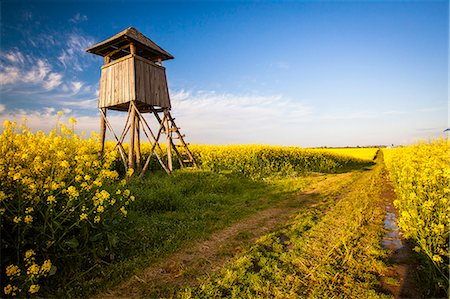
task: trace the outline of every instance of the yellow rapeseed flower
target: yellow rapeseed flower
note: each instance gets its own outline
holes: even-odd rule
[[[16,215],[13,219],[13,222],[18,223],[22,221],[21,217],[17,216]]]
[[[30,215],[26,215],[24,218],[24,222],[28,224],[31,224],[33,221],[33,217]]]
[[[5,295],[8,295],[12,292],[13,288],[11,284],[8,284],[5,288],[4,286],[4,291]]]
[[[97,215],[97,216],[94,217],[94,223],[96,223],[100,222],[101,217]]]
[[[26,207],[25,213],[28,214],[33,212],[34,210],[34,208],[32,207],[28,207],[27,209]]]
[[[35,254],[34,250],[30,250],[32,249],[28,250],[25,253],[25,255],[24,260],[28,260],[34,256],[35,256]]]
[[[56,200],[55,196],[51,195],[49,197],[48,195],[47,202],[48,204],[52,204],[56,202]]]
[[[16,265],[12,265],[14,264],[7,266],[6,270],[6,274],[8,277],[16,275],[19,275],[20,273],[20,268]]]
[[[86,213],[82,213],[81,215],[80,213],[80,220],[87,220],[88,217]]]
[[[32,265],[28,267],[27,272],[28,275],[37,275],[39,274],[40,266],[35,263],[32,264]]]
[[[104,206],[101,205],[97,207],[97,212],[101,213],[104,212]]]
[[[45,260],[40,269],[40,273],[43,274],[49,273],[51,269],[52,265],[51,261],[48,259],[46,260]]]
[[[32,284],[29,289],[30,290],[28,290],[30,294],[34,294],[38,292],[40,288],[40,286],[36,284]]]
[[[60,164],[61,167],[65,168],[69,168],[70,166],[69,162],[65,160],[63,160]]]
[[[126,173],[127,176],[130,177],[133,175],[134,171],[134,169],[133,168],[129,168]]]
[[[125,216],[127,216],[127,212],[124,206],[123,205],[120,209],[121,213]]]
[[[77,191],[76,187],[72,186],[69,186],[67,189],[67,193],[68,193],[70,197],[75,198],[77,198],[79,196],[79,192]]]

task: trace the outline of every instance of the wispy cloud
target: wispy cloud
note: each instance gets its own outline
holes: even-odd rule
[[[61,84],[62,74],[52,71],[52,68],[46,60],[42,59],[30,59],[32,63],[25,65],[24,62],[24,55],[18,51],[16,52],[11,52],[1,53],[4,58],[2,63],[0,63],[0,87],[10,85],[25,84],[36,85],[48,91],[52,90]],[[31,67],[27,66],[31,64]]]
[[[171,91],[173,111],[174,116],[180,119],[181,126],[187,127],[195,142],[202,143],[275,143],[288,144],[293,141],[288,138],[296,135],[298,128],[304,127],[312,112],[313,108],[298,101],[285,98],[279,95],[268,96],[219,93],[211,91],[192,92],[184,90]],[[282,131],[286,133],[277,134]]]
[[[348,120],[367,119],[371,119],[371,120],[384,118],[390,116],[395,116],[402,115],[410,113],[410,111],[399,111],[395,110],[379,111],[367,110],[369,111],[359,111],[344,113],[340,112],[339,114],[332,114],[322,115],[320,118],[324,120]]]
[[[79,14],[81,13],[76,13],[73,17],[69,19],[69,22],[77,24],[75,23],[78,23],[83,22],[88,20],[88,17],[85,15]]]
[[[182,131],[186,134],[189,142],[200,143],[263,143],[296,144],[295,137],[298,133],[299,128],[306,128],[309,115],[311,114],[313,108],[291,99],[286,99],[279,95],[269,96],[230,94],[223,94],[210,91],[195,92],[182,90],[171,91],[172,96],[173,116],[177,118],[177,124],[182,127]],[[64,109],[73,109],[70,115],[76,117],[78,121],[77,128],[88,132],[93,131],[98,131],[100,117],[96,109],[97,97],[79,101],[65,101],[60,103]],[[34,111],[15,110],[1,115],[1,119],[19,120],[27,117],[29,125],[34,129],[49,130],[55,126],[50,124],[48,119],[55,118],[56,111],[61,109],[55,107]],[[120,131],[126,118],[126,113],[110,112],[108,114],[115,130]],[[92,113],[88,116],[76,109],[89,109]],[[153,117],[146,113],[149,123],[153,122]]]
[[[95,41],[92,37],[83,35],[78,32],[73,32],[68,35],[61,51],[57,58],[60,63],[66,68],[70,67],[70,68],[81,72],[90,64],[90,60],[86,60],[85,49],[91,46]]]

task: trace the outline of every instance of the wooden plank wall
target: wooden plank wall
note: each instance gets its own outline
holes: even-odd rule
[[[171,108],[166,77],[165,72],[165,68],[138,56],[132,55],[128,55],[103,66],[100,82],[100,90],[98,107],[100,108],[117,106],[134,100],[151,105],[166,108]]]
[[[135,83],[134,60],[131,54],[122,58],[103,66],[101,75],[100,84],[99,101],[98,106],[99,108],[115,106],[119,104],[125,103],[136,99],[135,88]]]
[[[135,61],[136,81],[136,100],[147,104],[164,108],[171,108],[166,77],[165,72],[165,68],[157,65],[152,62],[137,56],[136,57]]]

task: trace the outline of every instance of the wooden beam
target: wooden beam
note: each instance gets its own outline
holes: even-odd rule
[[[132,44],[129,44],[125,45],[115,50],[108,53],[105,57],[105,62],[107,57],[110,60],[112,56],[119,52],[123,51],[125,49],[130,47],[130,50]],[[110,62],[109,60],[108,63]],[[131,50],[130,51],[131,53]]]
[[[106,117],[106,113],[107,109],[105,108],[101,108],[102,114],[101,120],[100,123],[100,134],[101,150],[100,152],[103,156],[105,144],[106,130],[106,125],[105,120],[103,116],[104,113],[105,117]]]
[[[173,170],[172,159],[172,140],[171,135],[172,137],[172,131],[170,127],[169,119],[168,114],[169,112],[167,108],[164,113],[165,117],[166,138],[167,146],[167,151],[168,167],[170,172],[174,171]]]
[[[163,116],[162,125],[161,123],[156,137],[156,141],[152,146],[152,147],[150,151],[150,155],[148,157],[140,175],[141,178],[145,173],[147,169],[151,159],[152,154],[154,151],[160,137],[161,133],[164,128],[164,126],[165,116]],[[166,168],[168,167],[163,166],[164,170],[169,174],[170,174],[170,171]],[[162,165],[164,165],[163,163]]]
[[[177,129],[176,132],[181,143],[186,153],[192,162],[193,166],[197,168],[197,164],[193,156],[184,140],[183,136],[178,129],[173,117],[171,115],[169,111],[168,116],[169,119],[172,123],[173,127]]]
[[[141,170],[141,159],[140,140],[140,122],[139,117],[136,113],[135,118],[136,135],[135,142],[136,160],[136,168],[139,173]]]
[[[171,138],[171,145],[176,155],[181,167],[183,168],[185,167],[181,155],[178,150],[174,142],[173,143],[173,138]],[[161,124],[163,122],[158,114],[158,112],[162,112],[165,110],[163,109],[156,109],[152,106],[151,105],[151,109],[159,123]],[[175,119],[171,118],[170,111],[168,114],[169,119],[173,122],[173,121]]]
[[[142,128],[144,133],[147,138],[147,139],[152,146],[155,145],[159,148],[162,154],[163,152],[158,142],[159,138],[159,136],[157,140],[145,119],[139,111],[136,106],[137,105],[133,105],[134,109],[140,120],[143,125]],[[153,154],[154,153],[157,158],[158,161],[163,168],[167,173],[170,173],[168,169],[157,152],[155,147],[155,149],[149,153],[149,156],[147,160],[149,160]],[[153,142],[150,138],[145,129],[146,128],[147,128],[150,134],[153,139]],[[145,174],[146,168],[144,172],[144,170],[141,171],[140,177],[141,177]]]
[[[112,127],[106,117],[106,113],[103,112],[101,108],[100,111],[107,127],[110,131],[113,136],[116,140],[117,141],[116,145],[118,146],[119,152],[121,156],[123,164],[124,164],[125,171],[127,171],[127,167],[125,151],[121,143],[117,137]]]
[[[135,43],[130,43],[130,54],[136,54],[136,48],[134,44]]]
[[[129,150],[128,161],[128,167],[131,168],[135,169],[135,153],[134,149],[135,141],[135,134],[136,130],[135,125],[135,109],[131,109],[130,120],[130,127],[131,125],[130,134]]]

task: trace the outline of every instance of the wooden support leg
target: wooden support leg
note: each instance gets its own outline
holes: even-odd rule
[[[169,113],[168,109],[165,109],[164,114],[165,112],[165,125],[167,141],[167,150],[168,168],[171,173],[173,171],[172,158],[172,145],[171,147],[172,141],[172,132],[170,126],[169,119],[168,115]]]
[[[136,135],[135,141],[136,159],[136,168],[139,173],[141,170],[141,160],[140,141],[140,124],[139,117],[136,113],[135,117]]]
[[[106,108],[101,108],[102,113],[101,117],[100,128],[100,134],[101,150],[100,154],[103,155],[104,151],[105,144],[106,128],[106,124],[105,120],[106,114]]]
[[[134,149],[135,141],[135,134],[136,130],[135,123],[135,110],[133,109],[131,109],[130,122],[131,122],[130,127],[130,138],[129,147],[128,164],[128,168],[132,168],[135,169],[135,153]]]

